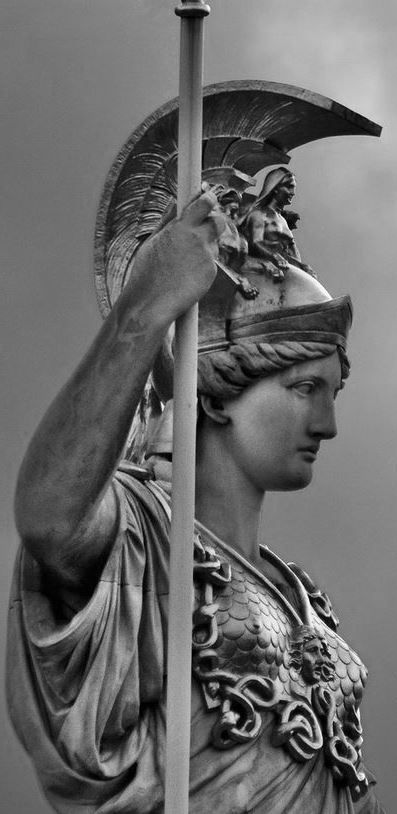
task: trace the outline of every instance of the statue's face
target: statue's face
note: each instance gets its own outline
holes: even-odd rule
[[[239,204],[234,202],[232,202],[227,205],[225,209],[225,213],[230,219],[234,221],[238,219],[239,211]]]
[[[294,197],[296,190],[296,182],[294,176],[288,177],[278,185],[275,191],[276,200],[279,205],[284,206],[289,205],[292,201]]]
[[[333,438],[336,434],[334,402],[341,385],[341,368],[337,351],[330,356],[299,363],[281,372],[262,379],[244,390],[238,397],[224,401],[224,414],[229,420],[227,427],[227,452],[242,476],[259,490],[291,490],[303,488],[309,484],[312,478],[312,468],[322,440]]]
[[[306,642],[305,642],[302,654],[302,668],[301,670],[303,679],[309,684],[313,684],[319,681],[322,677],[322,670],[324,665],[328,664],[330,660],[325,648],[324,643],[320,638],[315,638]]]

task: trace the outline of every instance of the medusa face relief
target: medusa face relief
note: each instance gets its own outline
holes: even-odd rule
[[[301,671],[303,679],[309,684],[313,684],[322,679],[324,672],[324,668],[328,668],[330,660],[330,654],[325,640],[317,637],[304,644],[302,655],[302,666]]]
[[[331,660],[331,656],[327,642],[325,638],[320,632],[308,627],[303,626],[293,631],[291,643],[290,666],[294,668],[302,677],[306,684],[313,685],[321,681],[328,682],[332,680],[334,676],[334,668]]]

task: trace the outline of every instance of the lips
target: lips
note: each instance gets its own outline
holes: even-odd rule
[[[302,448],[298,449],[300,450],[298,451],[302,453],[312,460],[314,460],[317,456],[317,454],[319,450],[319,445],[312,445]]]

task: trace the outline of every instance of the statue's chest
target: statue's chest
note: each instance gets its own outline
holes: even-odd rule
[[[326,758],[336,778],[351,786],[353,795],[363,793],[366,781],[358,770],[362,737],[358,708],[366,678],[366,670],[360,659],[336,633],[326,626],[312,608],[310,612],[310,624],[274,585],[260,575],[240,558],[230,557],[217,547],[203,550],[212,552],[195,565],[195,610],[193,618],[193,671],[201,686],[205,704],[209,710],[218,710],[218,717],[211,733],[214,746],[224,749],[242,742],[253,741],[260,735],[266,710],[274,714],[273,743],[285,747],[298,762],[308,760],[320,749],[324,749]]]
[[[222,586],[213,585],[212,593],[208,586],[203,591],[199,581],[196,584],[196,609],[194,621],[193,644],[196,651],[200,651],[215,646],[221,668],[233,672],[241,676],[252,672],[274,678],[284,665],[288,635],[292,626],[282,598],[264,589],[253,575],[233,565],[230,574],[230,582]],[[206,602],[210,597],[213,602]]]

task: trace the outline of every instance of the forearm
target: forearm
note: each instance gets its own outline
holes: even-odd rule
[[[144,244],[135,260],[130,279],[86,356],[69,382],[54,401],[35,434],[21,468],[16,495],[16,521],[21,535],[33,554],[50,566],[54,564],[53,552],[77,544],[80,560],[82,548],[91,550],[90,561],[106,549],[114,525],[115,505],[112,492],[106,489],[120,457],[144,386],[169,325],[205,294],[215,277],[214,253],[219,235],[224,225],[224,216],[213,211],[217,204],[216,196],[206,192],[188,206],[179,220],[168,225]],[[59,565],[57,552],[55,559],[57,569]]]
[[[252,256],[259,257],[265,259],[271,260],[274,255],[274,250],[272,250],[265,244],[263,240],[254,240],[249,245],[249,252]]]

